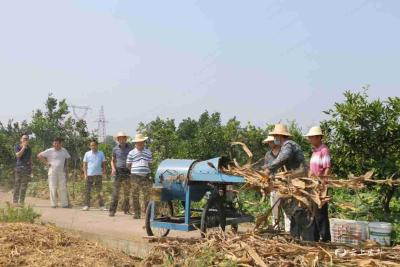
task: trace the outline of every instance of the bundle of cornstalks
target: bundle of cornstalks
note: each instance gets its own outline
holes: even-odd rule
[[[327,194],[327,187],[336,188],[361,189],[368,184],[374,184],[394,186],[400,184],[400,180],[391,179],[378,180],[372,179],[373,174],[372,170],[361,176],[350,175],[347,179],[339,179],[333,176],[323,177],[307,177],[306,173],[302,170],[280,172],[274,175],[267,175],[264,171],[255,169],[252,160],[253,154],[245,144],[236,141],[233,145],[241,145],[249,158],[248,162],[242,166],[238,164],[236,160],[227,166],[222,168],[222,172],[232,175],[245,177],[246,183],[245,188],[260,190],[263,196],[262,201],[273,191],[278,193],[278,196],[282,199],[292,199],[296,200],[298,204],[308,209],[314,214],[316,207],[320,208],[326,203],[330,201],[330,197]],[[266,224],[269,213],[268,213],[257,218],[256,225],[258,227]]]
[[[68,234],[54,226],[22,223],[0,223],[0,266],[97,266],[134,266],[138,265],[139,261],[119,251],[103,247],[95,243],[83,240],[78,237]]]
[[[149,257],[142,262],[143,266],[233,266],[314,266],[362,266],[366,267],[379,266],[400,266],[400,247],[388,248],[381,248],[371,243],[366,244],[361,248],[340,245],[317,243],[296,243],[289,237],[285,235],[266,233],[262,234],[246,233],[234,234],[230,232],[213,232],[204,239],[161,238],[152,240],[158,242],[152,250]]]

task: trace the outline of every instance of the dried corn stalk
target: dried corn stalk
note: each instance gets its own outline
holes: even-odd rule
[[[305,242],[302,244],[295,243],[293,239],[286,235],[265,232],[261,234],[247,233],[243,233],[235,234],[231,232],[214,232],[203,239],[161,238],[155,238],[150,241],[157,242],[147,258],[141,263],[146,266],[193,266],[204,265],[206,260],[209,266],[228,266],[232,261],[239,266],[343,266],[399,266],[400,262],[400,247],[388,248],[381,248],[374,244],[369,244],[363,250],[357,247],[329,244]]]
[[[248,161],[245,165],[241,166],[236,162],[222,169],[227,174],[244,177],[246,181],[244,188],[257,190],[262,192],[263,199],[273,191],[277,192],[281,199],[295,199],[304,207],[314,214],[316,207],[320,208],[326,203],[330,201],[330,197],[326,193],[327,187],[335,188],[360,189],[364,188],[367,183],[373,184],[394,186],[400,184],[400,180],[396,180],[392,178],[383,180],[372,180],[373,172],[372,170],[361,176],[349,175],[349,179],[339,179],[333,176],[327,177],[327,186],[323,186],[323,182],[321,178],[317,177],[305,177],[304,172],[296,172],[287,171],[278,173],[271,177],[262,171],[254,169],[251,160],[253,155],[248,147],[243,143],[235,142],[231,145],[240,145],[249,157]],[[266,224],[269,214],[259,216],[256,222],[256,226],[261,226]]]

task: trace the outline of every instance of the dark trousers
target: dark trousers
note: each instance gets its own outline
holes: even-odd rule
[[[144,204],[144,209],[146,209],[148,203],[150,198],[151,186],[151,181],[149,180],[149,176],[142,176],[133,174],[131,175],[132,187],[132,203],[134,211],[136,217],[140,217],[141,211],[140,200],[140,194],[142,191]]]
[[[328,242],[331,241],[330,226],[328,212],[328,203],[326,203],[322,208],[317,210],[316,217],[316,221],[317,229],[319,234],[319,238],[324,242]]]
[[[309,212],[305,209],[300,209],[302,210],[296,210],[295,213],[291,216],[290,221],[291,219],[290,228],[290,233],[293,237],[306,241],[318,241],[319,239],[318,228],[317,230],[316,219],[312,220],[309,216]]]
[[[30,170],[20,169],[16,169],[15,172],[15,179],[13,195],[13,203],[25,204],[24,203],[25,197],[29,180],[30,180],[30,176],[31,172]]]
[[[101,175],[97,175],[95,176],[88,176],[86,180],[85,200],[85,205],[89,207],[90,207],[90,204],[92,187],[95,186],[96,191],[99,203],[99,206],[102,207],[104,206],[104,203],[102,191],[102,177]]]
[[[110,207],[110,212],[116,213],[117,209],[119,200],[119,197],[121,186],[123,187],[123,197],[124,195],[123,205],[122,209],[126,212],[128,212],[130,207],[129,204],[130,191],[131,187],[130,174],[130,170],[126,168],[120,168],[122,169],[117,169],[117,171],[115,179],[113,186],[112,201]]]

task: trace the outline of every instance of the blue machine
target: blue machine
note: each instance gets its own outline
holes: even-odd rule
[[[226,225],[231,225],[234,230],[237,230],[238,224],[245,222],[249,222],[255,219],[251,216],[243,214],[234,207],[232,195],[228,185],[242,184],[246,182],[242,176],[234,176],[225,174],[220,171],[221,167],[226,165],[230,161],[226,158],[215,158],[206,161],[186,160],[169,159],[162,161],[157,170],[152,193],[153,200],[148,205],[146,212],[146,229],[149,236],[157,235],[160,236],[167,236],[170,230],[190,231],[200,229],[203,235],[210,228],[220,227],[224,230]],[[191,203],[200,201],[206,197],[207,201],[202,209],[195,209],[191,208]],[[175,216],[174,209],[173,200],[175,205],[183,205],[184,209],[184,214],[180,216]],[[200,216],[192,216],[192,211],[202,215]]]

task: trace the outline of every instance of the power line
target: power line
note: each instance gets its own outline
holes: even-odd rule
[[[92,109],[88,106],[81,106],[73,105],[69,105],[70,108],[71,106],[73,113],[74,117],[79,120],[84,120],[89,110],[91,110]],[[78,115],[77,109],[78,110],[83,110],[83,114],[82,115]]]

